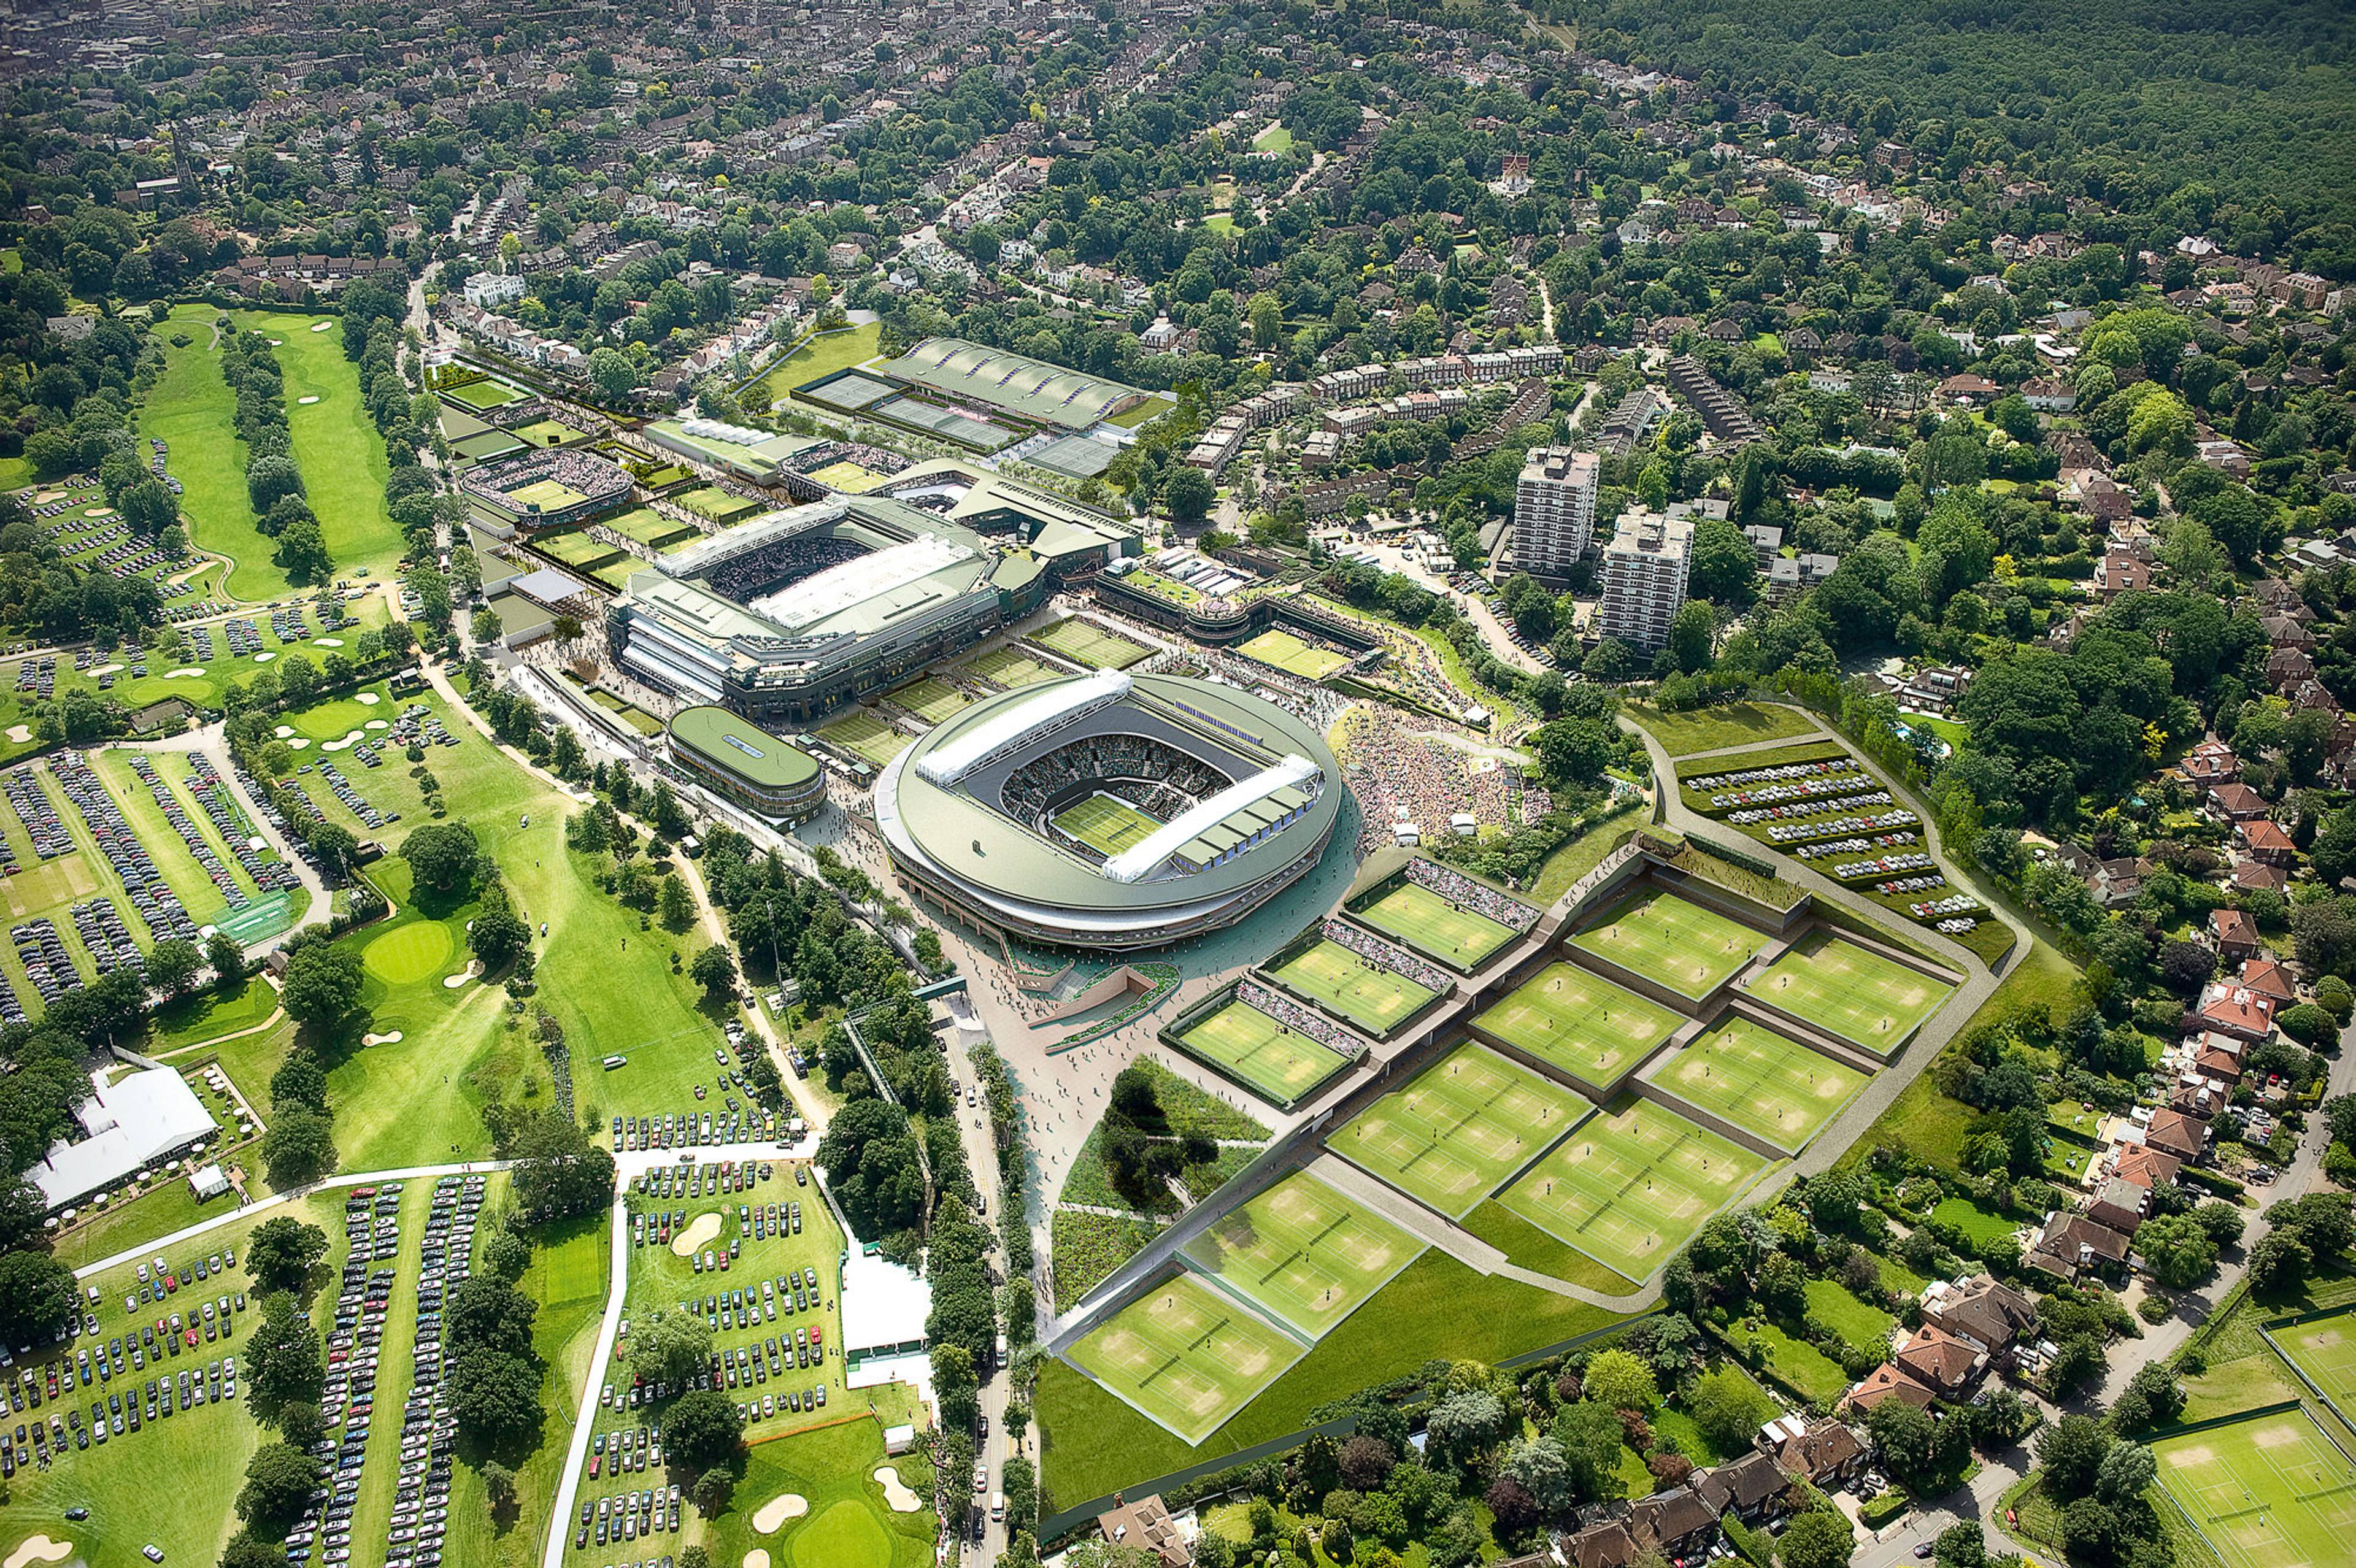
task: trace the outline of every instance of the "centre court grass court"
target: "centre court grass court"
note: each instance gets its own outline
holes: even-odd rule
[[[1328,1140],[1329,1148],[1447,1217],[1459,1219],[1574,1125],[1588,1107],[1578,1094],[1542,1079],[1483,1046],[1467,1043],[1436,1062],[1404,1088],[1377,1101]]]
[[[1054,818],[1055,827],[1110,859],[1150,837],[1162,825],[1134,807],[1108,795],[1096,793],[1059,811]]]

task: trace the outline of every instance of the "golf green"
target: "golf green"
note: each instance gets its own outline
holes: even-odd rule
[[[369,942],[363,954],[363,965],[369,973],[391,985],[414,984],[440,972],[454,953],[455,943],[448,927],[441,921],[420,919],[386,932]]]
[[[790,1560],[796,1568],[889,1568],[894,1555],[894,1541],[867,1505],[847,1499],[834,1503],[795,1534],[790,1550]]]

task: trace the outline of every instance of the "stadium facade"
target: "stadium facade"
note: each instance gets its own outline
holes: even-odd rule
[[[1346,793],[1333,757],[1313,728],[1275,705],[1234,687],[1185,677],[1104,672],[1033,685],[979,703],[908,747],[884,772],[873,798],[896,882],[926,907],[1000,940],[1120,951],[1160,947],[1235,923],[1312,869],[1328,846]]]

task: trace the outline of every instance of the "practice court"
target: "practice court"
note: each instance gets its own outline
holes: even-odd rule
[[[1588,1085],[1604,1090],[1667,1040],[1684,1021],[1678,1014],[1574,964],[1558,960],[1474,1019],[1474,1028]]]
[[[1381,1099],[1328,1139],[1328,1147],[1450,1219],[1460,1219],[1585,1114],[1586,1103],[1573,1092],[1548,1083],[1483,1046],[1467,1043],[1435,1063],[1406,1087]]]
[[[1878,1055],[1887,1055],[1906,1041],[1942,1005],[1954,987],[1910,966],[1821,930],[1810,933],[1748,984],[1751,995]]]
[[[1768,941],[1764,934],[1711,909],[1665,891],[1653,889],[1620,905],[1597,924],[1570,937],[1572,944],[1655,982],[1681,996],[1698,1001],[1740,970]]]
[[[1423,1243],[1305,1172],[1297,1172],[1221,1218],[1181,1249],[1184,1259],[1215,1284],[1314,1340],[1346,1317],[1425,1249]]]
[[[2156,1441],[2153,1445],[2161,1485],[2228,1568],[2330,1568],[2350,1562],[2351,1541],[2356,1540],[2356,1469],[2304,1408],[2293,1408]]]
[[[1200,1444],[1305,1352],[1303,1343],[1188,1274],[1150,1289],[1070,1349],[1069,1360],[1108,1390],[1192,1446]]]
[[[1797,1154],[1867,1082],[1867,1075],[1758,1023],[1730,1013],[1661,1065],[1649,1079],[1688,1104],[1716,1115],[1789,1153]]]
[[[1500,1198],[1505,1207],[1630,1280],[1640,1282],[1659,1268],[1714,1214],[1740,1195],[1768,1161],[1657,1104],[1631,1098],[1588,1119]]]

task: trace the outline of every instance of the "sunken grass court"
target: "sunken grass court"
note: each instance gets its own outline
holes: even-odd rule
[[[1459,1219],[1579,1121],[1586,1102],[1478,1044],[1465,1044],[1439,1061],[1406,1087],[1376,1102],[1329,1140],[1333,1151],[1450,1219]]]
[[[1689,1104],[1715,1115],[1792,1155],[1800,1151],[1863,1086],[1868,1075],[1748,1019],[1729,1013],[1715,1026],[1678,1051],[1651,1075],[1651,1081]]]
[[[1319,1339],[1374,1295],[1422,1251],[1424,1243],[1304,1172],[1297,1172],[1217,1220],[1182,1248],[1182,1256],[1210,1281],[1312,1339]]]
[[[1476,912],[1462,909],[1419,883],[1402,880],[1353,912],[1365,924],[1463,973],[1472,973],[1518,935],[1512,927]]]
[[[1818,929],[1801,939],[1747,986],[1751,996],[1882,1057],[1902,1046],[1944,1001],[1954,987],[1857,944]]]
[[[1071,1350],[1070,1359],[1081,1371],[1135,1409],[1190,1445],[1198,1445],[1302,1355],[1305,1345],[1183,1273],[1145,1292]]]
[[[2356,1536],[2356,1468],[2305,1408],[2293,1404],[2154,1441],[2160,1486],[2228,1568],[2318,1568],[2348,1562],[2349,1541]]]
[[[1605,1090],[1674,1033],[1683,1020],[1676,1013],[1575,965],[1559,961],[1549,965],[1474,1020],[1474,1029],[1592,1087]]]
[[[1349,1063],[1344,1057],[1243,1001],[1230,999],[1191,1024],[1183,1021],[1168,1037],[1173,1044],[1278,1106],[1289,1107],[1304,1098]]]
[[[1569,939],[1572,944],[1691,1000],[1700,1000],[1742,968],[1767,941],[1762,933],[1707,907],[1655,889],[1637,895]]]
[[[1438,994],[1413,980],[1375,965],[1331,940],[1323,940],[1270,967],[1268,973],[1289,990],[1321,1004],[1381,1039],[1427,1007]]]
[[[1596,1115],[1559,1143],[1500,1200],[1506,1208],[1631,1281],[1641,1282],[1661,1267],[1708,1219],[1737,1198],[1769,1163],[1759,1156],[1648,1101],[1629,1098]]]

